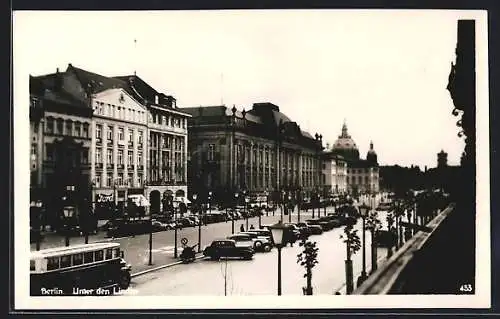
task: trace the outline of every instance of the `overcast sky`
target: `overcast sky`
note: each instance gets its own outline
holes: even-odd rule
[[[66,69],[68,63],[93,72],[108,76],[131,74],[135,72],[157,90],[176,97],[179,106],[217,105],[224,104],[249,109],[253,103],[267,101],[278,105],[283,112],[311,134],[321,133],[325,142],[334,144],[345,118],[350,132],[364,158],[372,139],[381,165],[418,165],[436,167],[436,154],[442,149],[449,153],[449,164],[458,164],[465,143],[457,137],[456,117],[452,116],[452,101],[446,89],[451,62],[455,60],[456,33],[458,13],[451,11],[355,11],[351,10],[285,11],[264,11],[79,12],[14,12],[14,73],[28,82],[28,74],[39,75]]]

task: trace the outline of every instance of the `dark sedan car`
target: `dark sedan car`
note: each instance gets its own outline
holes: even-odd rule
[[[248,260],[252,259],[254,254],[254,249],[250,247],[246,246],[237,246],[235,240],[225,239],[223,240],[214,240],[211,245],[206,247],[203,252],[204,256],[209,257],[213,260],[217,260],[221,258],[240,258]]]

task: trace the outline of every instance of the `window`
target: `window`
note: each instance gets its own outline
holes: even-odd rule
[[[71,265],[71,255],[67,255],[65,256],[61,256],[60,265],[61,268],[68,267],[72,266]]]
[[[142,178],[142,174],[138,174],[137,179],[137,185],[140,186],[141,186],[143,177]]]
[[[123,183],[123,173],[118,173],[117,183],[118,185],[122,185]]]
[[[128,165],[133,165],[133,151],[129,150],[128,153]]]
[[[215,144],[209,144],[207,158],[209,161],[213,161],[215,157]]]
[[[112,126],[108,126],[107,133],[107,140],[109,141],[113,141],[113,128]]]
[[[96,163],[102,163],[101,148],[96,148]]]
[[[104,254],[103,250],[98,250],[100,251],[95,251],[95,261],[102,261],[104,256]]]
[[[101,188],[101,177],[100,175],[96,175],[95,180],[95,187],[99,188],[100,186]]]
[[[123,141],[124,139],[124,129],[120,127],[118,131],[118,135],[119,135],[118,137],[120,141]]]
[[[121,150],[118,150],[118,163],[119,165],[123,165],[123,150],[119,149]]]
[[[129,142],[133,142],[134,138],[133,137],[133,130],[129,129],[128,132],[128,140]]]
[[[86,138],[90,137],[89,136],[89,124],[85,123],[84,125],[83,123],[83,132],[82,136]]]
[[[46,158],[48,161],[52,161],[53,159],[53,154],[54,156],[53,151],[54,151],[53,149],[53,145],[47,143],[45,148],[46,150]]]
[[[82,155],[81,160],[83,164],[87,164],[88,162],[88,148],[86,148],[82,151]]]
[[[142,161],[142,153],[143,152],[139,151],[137,153],[137,165],[141,165]]]
[[[166,126],[167,122],[167,119],[165,115],[163,115],[162,118],[162,123],[159,124],[165,124]]]
[[[111,149],[107,149],[107,163],[109,164],[113,164],[113,150]]]
[[[94,262],[94,252],[92,251],[90,252],[85,252],[84,255],[84,263],[90,263]]]
[[[57,121],[56,128],[56,134],[63,134],[63,121],[62,119],[58,119]]]
[[[31,144],[31,155],[36,155],[37,151],[36,150],[36,146],[38,145],[34,144]]]
[[[368,184],[369,180],[368,182],[368,176],[365,176],[365,184]]]
[[[79,123],[75,123],[75,136],[80,137],[81,135],[81,124]]]
[[[73,134],[73,125],[72,121],[67,121],[66,124],[66,135],[72,136]]]
[[[73,257],[73,265],[81,265],[83,262],[83,253],[77,253],[79,254],[74,254]]]
[[[127,183],[128,187],[132,187],[133,185],[133,174],[128,174],[128,178]]]
[[[58,269],[59,267],[60,258],[58,257],[49,257],[47,260],[47,270],[51,270]]]
[[[30,271],[34,271],[35,269],[35,260],[30,260]]]
[[[106,178],[107,183],[105,184],[109,187],[113,186],[112,185],[112,176],[108,174]]]
[[[52,118],[47,118],[46,125],[46,132],[49,134],[53,134],[54,132],[54,119]]]
[[[102,135],[102,126],[100,125],[96,125],[96,137],[97,139],[101,139]]]
[[[113,250],[111,248],[107,248],[109,249],[106,249],[106,259],[111,259],[112,257]]]
[[[142,131],[138,131],[138,143],[141,144],[143,143],[143,133]]]
[[[113,254],[115,258],[118,257],[119,257],[121,256],[120,252],[120,248],[114,248],[113,251],[114,251]]]

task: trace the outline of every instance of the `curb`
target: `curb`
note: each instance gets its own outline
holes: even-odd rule
[[[184,262],[182,261],[179,261],[168,264],[159,266],[158,266],[154,268],[148,269],[132,274],[131,273],[131,278],[133,278],[152,272],[163,269],[171,267],[182,264]],[[203,259],[205,258],[205,256],[199,256],[194,258],[196,259],[194,260]]]

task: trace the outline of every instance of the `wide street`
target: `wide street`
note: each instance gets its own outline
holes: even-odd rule
[[[256,253],[253,260],[249,261],[240,260],[216,261],[201,259],[189,264],[184,264],[150,273],[133,278],[131,286],[124,294],[133,295],[224,295],[224,277],[226,277],[226,295],[275,295],[277,291],[277,251],[275,247],[270,253]],[[318,256],[319,262],[313,270],[313,294],[334,294],[338,289],[344,294],[346,247],[340,236],[343,232],[343,226],[319,235],[310,236],[310,241],[316,241],[319,249]],[[306,282],[302,275],[306,272],[296,261],[301,249],[298,243],[291,247],[282,248],[282,290],[284,295],[301,295]],[[353,257],[354,277],[355,284],[362,267],[362,253],[360,249]],[[366,262],[367,270],[371,269],[370,234],[366,232]],[[378,248],[378,260],[385,259],[387,253],[386,249]],[[362,223],[360,219],[354,228],[361,229]],[[381,212],[380,217],[385,218],[385,214]]]

